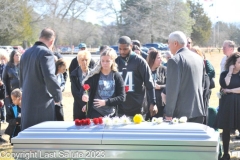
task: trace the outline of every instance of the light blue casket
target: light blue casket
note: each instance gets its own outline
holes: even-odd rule
[[[120,160],[203,160],[217,160],[218,155],[219,133],[214,131],[215,130],[205,125],[194,123],[184,123],[174,124],[164,123],[157,125],[150,122],[146,122],[139,124],[134,124],[113,126],[109,127],[104,125],[75,126],[74,122],[44,122],[24,130],[16,137],[11,140],[14,145],[13,153],[17,156],[17,153],[26,153],[32,159],[76,159],[80,160],[89,159],[95,160],[97,159]]]

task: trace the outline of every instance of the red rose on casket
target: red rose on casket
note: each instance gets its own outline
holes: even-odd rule
[[[82,124],[81,120],[77,119],[75,119],[75,125],[78,126],[82,125]]]
[[[102,117],[99,117],[98,120],[99,120],[99,124],[102,124],[103,122]]]
[[[90,119],[88,118],[87,117],[85,125],[90,125],[91,123]]]
[[[99,119],[98,118],[94,118],[93,121],[93,122],[95,125],[99,124]]]

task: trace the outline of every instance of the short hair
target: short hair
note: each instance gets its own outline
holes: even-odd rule
[[[169,36],[169,40],[174,41],[176,41],[181,44],[185,46],[186,48],[187,43],[187,39],[185,34],[183,32],[179,31],[174,31],[176,32],[172,32]]]
[[[57,60],[55,64],[56,68],[56,70],[55,74],[57,74],[58,70],[59,67],[63,66],[67,66],[66,63],[66,61],[65,61],[61,58]]]
[[[228,44],[228,48],[229,47],[234,49],[235,45],[235,42],[230,40],[226,40],[222,43],[224,44]]]
[[[42,39],[50,40],[55,37],[55,32],[50,28],[46,28],[42,30],[40,34],[40,37],[38,38],[44,38]]]
[[[204,58],[204,56],[199,46],[194,46],[190,49],[195,53],[196,53],[203,58]]]
[[[20,97],[22,97],[22,91],[18,88],[14,89],[11,93],[11,96],[13,96],[17,98]]]
[[[9,60],[9,56],[8,52],[4,49],[1,49],[0,47],[0,60],[3,56],[6,60],[7,63]]]
[[[133,51],[137,50],[141,51],[140,47],[136,45],[133,45],[132,50]]]
[[[91,53],[87,50],[81,50],[78,52],[77,59],[78,60],[86,56],[88,58],[89,58],[90,61],[91,57]]]
[[[162,55],[159,53],[161,52],[157,50],[153,50],[149,52],[146,61],[147,59],[147,62],[150,68],[152,67],[158,54]]]
[[[102,52],[106,49],[110,47],[107,45],[103,45],[101,46],[100,47],[99,52],[101,55],[101,51]]]
[[[131,38],[127,36],[123,36],[119,38],[118,43],[119,44],[124,44],[131,45],[132,43],[131,39],[129,39]]]
[[[139,40],[132,40],[132,44],[134,45],[138,45],[136,46],[141,47],[141,44]]]
[[[165,51],[164,53],[165,57],[169,57],[172,58],[173,56],[173,54],[169,51]]]
[[[227,60],[225,66],[225,70],[228,71],[230,66],[231,65],[235,65],[238,58],[240,58],[240,53],[238,52],[236,52],[232,54]]]

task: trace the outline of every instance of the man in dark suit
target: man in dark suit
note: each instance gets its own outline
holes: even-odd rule
[[[168,42],[171,53],[176,56],[168,60],[167,66],[167,70],[166,93],[166,105],[165,109],[166,113],[166,119],[171,121],[173,117],[179,118],[183,116],[187,117],[189,122],[203,123],[206,115],[203,102],[203,90],[204,70],[204,66],[203,61],[200,56],[194,53],[187,48],[187,39],[184,33],[180,31],[175,31],[170,34]]]
[[[47,121],[55,121],[55,105],[60,105],[62,98],[62,93],[55,74],[55,67],[54,56],[52,50],[53,45],[55,40],[55,33],[51,28],[43,29],[40,35],[39,41],[38,41],[22,55],[20,63],[20,86],[23,92],[22,97],[21,124],[22,130],[42,122]]]

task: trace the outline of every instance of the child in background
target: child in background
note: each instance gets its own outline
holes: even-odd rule
[[[9,124],[5,131],[5,135],[6,134],[10,136],[10,141],[11,143],[11,138],[17,136],[18,134],[21,130],[21,104],[22,94],[21,90],[17,88],[18,89],[14,89],[11,93],[11,99],[12,97],[13,104],[8,107],[7,111],[6,120]]]

